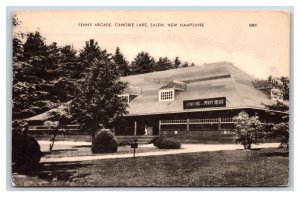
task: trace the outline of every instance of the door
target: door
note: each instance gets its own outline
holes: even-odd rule
[[[152,136],[153,134],[153,127],[147,127],[147,134],[146,135]]]

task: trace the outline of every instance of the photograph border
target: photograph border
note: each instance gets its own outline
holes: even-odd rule
[[[124,6],[94,6],[96,7],[88,6],[6,6],[6,44],[7,42],[6,51],[6,90],[7,88],[6,97],[6,141],[6,190],[11,191],[87,191],[85,190],[92,191],[146,191],[153,190],[160,191],[176,190],[193,191],[271,191],[294,191],[294,6],[185,6],[181,7],[173,6]],[[54,10],[64,10],[68,11],[77,10],[82,10],[86,11],[90,10],[97,11],[105,11],[103,10],[116,11],[130,10],[139,11],[155,10],[158,11],[195,11],[288,11],[290,14],[290,31],[290,90],[290,132],[290,143],[289,166],[289,186],[277,187],[100,187],[65,187],[67,188],[59,187],[32,187],[28,188],[17,187],[13,187],[11,181],[11,150],[12,112],[12,38],[12,12],[19,10],[45,11]]]

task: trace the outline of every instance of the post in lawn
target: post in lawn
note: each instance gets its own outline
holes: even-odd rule
[[[135,138],[133,143],[131,143],[131,149],[132,147],[134,151],[133,154],[133,158],[135,158],[135,152],[137,147],[138,149],[138,145],[137,141],[139,140],[136,139]]]

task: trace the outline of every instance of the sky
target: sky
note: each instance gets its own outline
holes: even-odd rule
[[[77,50],[83,49],[86,40],[95,39],[101,48],[111,53],[115,52],[116,47],[120,48],[127,60],[131,61],[140,51],[146,51],[157,60],[160,57],[167,57],[173,60],[177,56],[183,61],[193,62],[197,65],[222,61],[230,62],[256,78],[264,79],[271,75],[276,77],[289,76],[290,68],[290,16],[288,12],[272,11],[90,11],[19,11],[15,13],[21,22],[20,26],[13,31],[26,33],[39,30],[48,43],[56,42],[59,46],[72,45]],[[126,27],[120,25],[126,23]]]

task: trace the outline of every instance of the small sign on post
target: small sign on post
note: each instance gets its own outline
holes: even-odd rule
[[[132,147],[134,151],[133,154],[134,159],[135,157],[135,152],[137,147],[138,149],[138,145],[137,141],[139,140],[136,139],[135,138],[133,143],[131,143],[131,149]]]

